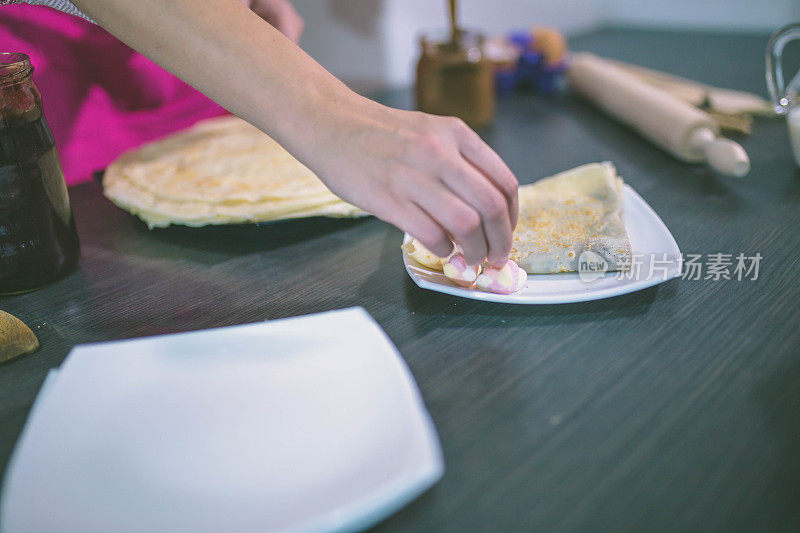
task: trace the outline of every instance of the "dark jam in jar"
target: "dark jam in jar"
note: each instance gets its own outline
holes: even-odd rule
[[[43,114],[40,95],[31,77],[33,69],[26,54],[0,53],[0,295],[35,289],[58,279],[75,267],[79,254],[79,243],[65,183],[53,136]]]

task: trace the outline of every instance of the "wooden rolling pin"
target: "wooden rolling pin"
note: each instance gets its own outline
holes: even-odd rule
[[[611,115],[635,129],[641,134],[683,161],[696,163],[705,162],[715,170],[725,175],[741,177],[750,171],[750,163],[747,154],[739,144],[719,136],[718,125],[704,112],[641,80],[609,61],[588,53],[575,53],[572,57],[567,77],[572,88]]]

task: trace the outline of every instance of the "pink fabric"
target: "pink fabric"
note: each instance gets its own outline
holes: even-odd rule
[[[46,117],[53,131],[68,185],[91,179],[93,172],[102,169],[123,151],[188,126],[200,119],[226,114],[225,110],[195,90],[122,43],[101,28],[84,20],[41,6],[11,5],[0,7],[0,51],[28,53],[34,67],[34,79],[41,92]]]

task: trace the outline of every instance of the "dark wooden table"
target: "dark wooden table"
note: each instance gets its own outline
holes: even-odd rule
[[[175,228],[153,231],[105,200],[94,182],[70,190],[83,248],[80,268],[64,280],[31,294],[0,298],[0,307],[26,321],[40,338],[41,350],[0,367],[0,465],[5,465],[47,370],[60,364],[74,344],[231,325],[360,305],[366,308],[386,330],[410,365],[441,437],[448,471],[437,486],[376,529],[380,531],[541,529],[590,530],[800,530],[800,284],[797,279],[800,250],[800,173],[793,165],[784,121],[758,119],[753,137],[741,141],[752,158],[752,173],[742,180],[719,178],[703,167],[684,165],[569,95],[551,99],[522,95],[500,100],[497,124],[483,134],[524,183],[586,162],[611,159],[625,178],[664,219],[684,253],[762,254],[758,280],[676,280],[641,292],[602,301],[555,306],[517,306],[480,303],[418,289],[405,274],[400,255],[401,232],[375,219],[356,221],[308,220],[259,227]],[[764,93],[762,57],[767,35],[724,35],[607,30],[573,41],[574,47],[673,72],[713,84]],[[408,91],[383,95],[386,103],[410,105]]]

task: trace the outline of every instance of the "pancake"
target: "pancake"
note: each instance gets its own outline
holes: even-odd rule
[[[190,128],[123,154],[107,168],[103,178],[104,194],[114,203],[144,220],[150,228],[178,224],[194,226],[254,222],[313,216],[351,217],[367,215],[363,211],[339,199],[309,170],[271,138],[237,117],[228,116],[201,121]]]
[[[519,220],[514,232],[511,259],[531,274],[541,274],[578,271],[579,256],[585,251],[592,251],[606,261],[609,270],[625,270],[631,262],[631,245],[624,225],[622,205],[623,183],[611,162],[587,164],[519,188]]]
[[[331,195],[320,195],[313,197],[266,200],[259,202],[231,202],[216,204],[192,201],[174,201],[162,199],[126,179],[104,179],[104,192],[115,204],[140,218],[151,228],[177,224],[189,226],[201,226],[213,224],[225,224],[250,223],[316,216],[343,217],[355,217],[364,215],[363,211]]]

